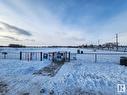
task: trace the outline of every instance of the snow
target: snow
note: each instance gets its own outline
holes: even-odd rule
[[[78,95],[82,93],[97,93],[95,94],[99,95],[99,92],[102,95],[116,95],[116,88],[118,83],[123,83],[127,85],[127,68],[123,66],[116,65],[112,63],[107,66],[107,64],[104,64],[84,63],[80,61],[78,63],[76,62],[72,62],[64,65],[55,77],[56,78],[51,79],[45,86],[45,89],[47,85],[49,86],[50,90],[53,89],[58,92],[54,93],[57,95],[65,93],[68,95]],[[76,91],[79,90],[81,91]],[[79,94],[76,94],[77,93]]]
[[[32,74],[36,71],[46,66],[51,62],[47,61],[44,62],[40,61],[34,61],[30,62],[26,61],[12,60],[0,60],[0,80],[7,82],[7,85],[8,83],[10,87],[8,88],[11,89],[9,94],[7,95],[18,95],[14,93],[17,91],[18,91],[18,89],[24,88],[24,87],[31,79],[32,78],[33,78]],[[12,89],[13,88],[15,89]]]
[[[31,74],[35,71],[49,64],[49,61],[45,62],[47,61],[44,62],[40,61],[30,61],[32,62],[26,61],[12,60],[0,60],[0,66],[2,73],[1,71],[0,76],[6,75],[11,76],[12,75],[13,76],[17,75],[15,76],[19,75],[18,76],[22,75]]]
[[[69,62],[65,63],[54,77],[38,75],[33,75],[33,73],[42,68],[50,64],[51,62],[47,60],[43,61],[30,61],[10,60],[6,60],[0,59],[0,80],[3,81],[8,84],[8,87],[9,91],[5,94],[8,95],[22,95],[25,93],[30,93],[30,95],[48,95],[54,93],[54,95],[127,95],[127,91],[124,93],[118,93],[117,90],[117,84],[125,84],[127,87],[127,67],[119,65],[119,59],[121,55],[113,55],[108,56],[106,55],[100,56],[99,54],[97,63],[94,63],[94,55],[84,55],[80,54],[78,55],[77,56],[77,60],[71,60],[71,62]],[[41,50],[44,51],[66,50],[71,51],[74,53],[78,52],[76,50],[78,49],[60,49],[56,48],[52,49],[47,48]],[[85,52],[92,52],[92,50],[81,49]],[[13,49],[13,52],[18,52],[17,50],[21,51],[23,49]],[[106,53],[106,51],[97,51],[101,53]],[[12,53],[12,49],[8,50],[4,49],[4,50],[9,52],[10,50]],[[40,51],[41,49],[37,49],[34,51]],[[31,51],[34,49],[30,50]]]

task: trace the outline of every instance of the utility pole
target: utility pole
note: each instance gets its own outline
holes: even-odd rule
[[[100,44],[100,40],[98,40],[98,47]]]
[[[118,52],[118,34],[116,34],[116,49]]]
[[[99,50],[100,41],[99,39],[98,42],[98,48]]]

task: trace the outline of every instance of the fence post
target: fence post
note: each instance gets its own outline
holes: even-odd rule
[[[55,52],[52,52],[52,62],[56,61],[55,60],[54,55],[55,57]]]
[[[6,54],[4,54],[4,59],[6,59]]]
[[[20,52],[20,60],[22,60],[22,52]]]
[[[97,54],[95,52],[95,64],[97,61]]]
[[[69,63],[70,61],[70,51],[69,53]]]
[[[65,51],[64,56],[65,61],[67,61],[67,51],[66,53]]]
[[[42,52],[40,52],[40,61],[42,61]]]
[[[32,52],[30,52],[30,60],[32,60]]]

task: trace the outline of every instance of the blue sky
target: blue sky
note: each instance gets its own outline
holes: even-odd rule
[[[127,22],[127,0],[0,0],[0,44],[2,45],[6,45],[10,43],[20,43],[26,45],[70,45],[91,44],[97,44],[98,40],[100,40],[100,43],[110,42],[114,42],[115,40],[115,34],[118,33],[119,35],[119,41],[121,45],[127,45],[127,26],[126,28]]]

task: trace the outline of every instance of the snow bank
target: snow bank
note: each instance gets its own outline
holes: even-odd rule
[[[50,79],[49,81],[42,86],[47,92],[45,95],[51,91],[53,90],[55,94],[56,95],[114,95],[118,94],[117,92],[117,88],[116,88],[118,83],[123,83],[127,85],[127,69],[126,67],[113,64],[112,63],[107,65],[108,64],[98,64],[88,63],[84,63],[80,61],[78,62],[74,62],[66,64],[65,64],[55,77]],[[127,95],[126,93],[125,95]]]

